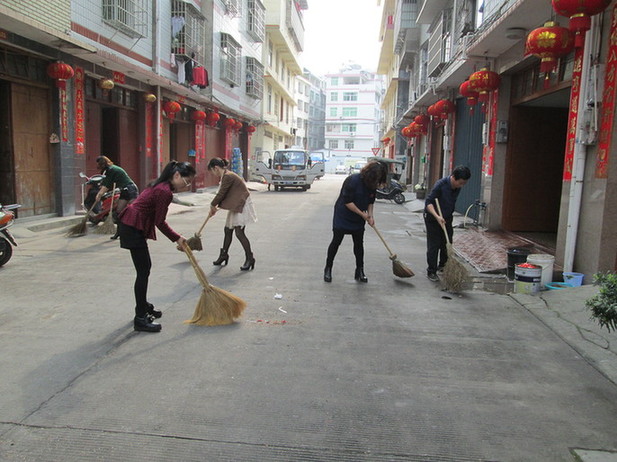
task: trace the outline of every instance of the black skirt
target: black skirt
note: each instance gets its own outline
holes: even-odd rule
[[[118,232],[120,239],[120,247],[126,249],[148,248],[147,240],[143,232],[138,229],[120,222],[118,226]]]

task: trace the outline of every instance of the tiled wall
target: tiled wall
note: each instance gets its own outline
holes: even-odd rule
[[[15,12],[47,26],[58,31],[64,32],[70,29],[71,4],[71,0],[36,1],[32,0],[0,0],[0,7],[4,7]],[[44,2],[44,7],[41,6]]]

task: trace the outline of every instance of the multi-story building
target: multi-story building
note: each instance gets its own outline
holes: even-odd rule
[[[172,0],[165,2],[138,0],[61,0],[40,5],[26,0],[0,0],[0,51],[5,57],[0,65],[0,116],[6,129],[0,135],[3,147],[0,164],[0,202],[22,202],[21,215],[72,214],[81,207],[81,190],[78,172],[96,173],[95,157],[105,154],[125,169],[141,188],[158,175],[162,166],[171,159],[192,162],[199,173],[193,185],[198,188],[215,184],[217,180],[207,173],[206,166],[210,157],[230,157],[233,148],[239,148],[247,156],[254,123],[259,123],[263,88],[262,43],[265,38],[265,8],[259,0]]]
[[[326,123],[325,136],[326,146],[330,159],[328,170],[332,172],[336,165],[344,164],[349,166],[360,160],[364,160],[374,155],[380,146],[380,139],[381,105],[383,89],[381,77],[374,73],[363,70],[361,66],[353,64],[341,70],[337,73],[326,75]]]
[[[325,124],[326,102],[326,81],[313,74],[305,68],[304,71],[304,76],[308,83],[308,90],[309,94],[308,103],[308,118],[306,131],[307,133],[307,149],[312,152],[317,151],[323,152],[325,145]]]
[[[296,117],[296,133],[294,145],[302,147],[304,149],[308,149],[308,126],[309,116],[310,94],[310,84],[303,74],[296,77],[297,86],[296,91],[297,105],[295,113]]]
[[[558,56],[554,72],[540,67],[540,58],[526,52],[525,44],[529,32],[552,20],[567,28],[569,19],[558,14],[550,3],[531,0],[418,0],[417,25],[419,32],[418,44],[406,60],[389,30],[403,21],[400,15],[408,0],[389,0],[384,3],[380,72],[388,76],[388,88],[401,85],[402,69],[409,72],[409,94],[403,110],[401,125],[396,123],[397,116],[392,116],[388,128],[397,129],[418,115],[423,114],[438,100],[445,99],[455,103],[455,111],[446,117],[434,117],[424,134],[411,138],[407,152],[413,183],[422,183],[429,188],[456,165],[462,164],[471,167],[472,177],[459,196],[457,210],[462,213],[477,201],[487,204],[481,223],[493,231],[502,230],[521,236],[553,253],[557,268],[585,273],[589,282],[594,272],[617,269],[617,236],[613,225],[617,218],[610,196],[617,184],[617,170],[611,161],[617,152],[612,135],[615,129],[615,83],[612,77],[616,71],[612,38],[617,34],[617,5],[614,0],[602,13],[593,15],[585,40],[578,40],[570,53]],[[459,86],[482,69],[488,70],[486,102],[474,106],[459,94]],[[394,113],[394,90],[388,97],[389,113]]]

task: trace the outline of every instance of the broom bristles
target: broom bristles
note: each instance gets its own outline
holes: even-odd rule
[[[448,259],[446,262],[441,279],[445,289],[452,292],[460,292],[467,277],[467,271],[463,264],[455,257],[453,248],[451,244],[447,244],[448,255]]]
[[[100,234],[115,234],[116,230],[116,226],[113,220],[113,218],[111,212],[110,212],[102,225],[98,227],[94,230],[95,233]]]
[[[208,288],[204,288],[195,309],[192,319],[183,322],[186,324],[193,324],[203,326],[212,326],[225,325],[233,323],[235,318],[240,317],[246,306],[246,302],[240,298],[220,288],[210,285]]]
[[[187,240],[187,244],[191,250],[195,250],[199,251],[203,250],[203,248],[201,238],[198,234],[196,234],[192,237],[191,237]]]
[[[87,234],[87,224],[88,216],[86,215],[83,220],[69,229],[66,234],[66,237],[79,237],[84,235]]]
[[[394,258],[391,258],[392,262],[393,274],[398,277],[405,278],[413,277],[416,274],[412,270],[394,256]]]

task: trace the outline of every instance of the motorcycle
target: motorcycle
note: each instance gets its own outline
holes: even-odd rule
[[[113,198],[113,210],[115,211],[117,203],[120,197],[120,190],[118,187],[113,191],[108,191],[102,196],[100,201],[93,207],[97,195],[101,187],[101,183],[105,176],[101,174],[96,174],[90,177],[80,171],[79,176],[87,181],[82,186],[82,203],[83,207],[86,212],[90,211],[88,219],[91,223],[95,225],[105,220],[112,206],[112,196]],[[86,194],[85,187],[89,187]]]
[[[14,238],[11,234],[8,229],[14,222],[15,218],[15,214],[11,210],[17,209],[22,206],[19,204],[15,204],[4,206],[0,205],[0,267],[7,263],[11,258],[13,251],[12,247],[17,246],[17,244]]]
[[[385,188],[376,190],[376,199],[383,199],[392,200],[398,204],[402,204],[406,201],[403,193],[405,189],[403,185],[394,179],[390,179],[389,185]]]

